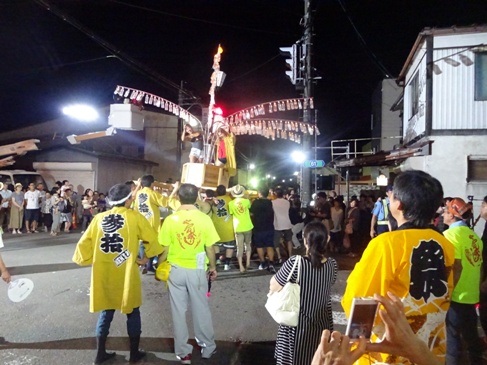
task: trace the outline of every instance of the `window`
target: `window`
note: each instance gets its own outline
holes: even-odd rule
[[[480,101],[487,100],[487,52],[479,52],[475,54],[475,99]]]
[[[468,165],[467,178],[467,182],[487,182],[487,156],[468,156]]]
[[[410,84],[410,107],[411,105],[410,112],[411,110],[410,118],[411,118],[416,115],[419,111],[419,71],[413,78]]]

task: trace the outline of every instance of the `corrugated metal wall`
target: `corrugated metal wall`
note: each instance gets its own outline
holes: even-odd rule
[[[487,101],[475,101],[475,53],[469,50],[456,54],[464,48],[454,48],[452,49],[438,49],[433,51],[433,60],[435,60],[435,69],[439,74],[433,72],[433,113],[432,130],[438,130],[471,129],[483,129],[487,128]],[[465,56],[473,62],[467,66],[461,59],[459,55]]]

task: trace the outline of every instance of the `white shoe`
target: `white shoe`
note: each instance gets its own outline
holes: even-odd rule
[[[225,264],[224,267],[224,271],[229,271],[230,269],[230,265]]]
[[[258,268],[258,270],[264,270],[264,265],[262,264],[260,264]]]

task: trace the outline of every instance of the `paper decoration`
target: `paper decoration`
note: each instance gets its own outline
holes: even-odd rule
[[[158,108],[164,109],[184,120],[184,122],[192,124],[192,125],[201,124],[198,118],[197,118],[186,110],[181,108],[176,104],[156,95],[151,94],[144,91],[139,90],[123,86],[118,85],[113,94],[118,95],[127,99],[128,98],[130,103],[143,107],[143,104],[148,105],[152,105]]]
[[[277,138],[287,139],[297,143],[302,143],[302,135],[307,134],[312,135],[320,133],[317,127],[308,123],[298,121],[275,118],[260,118],[268,114],[305,109],[308,108],[314,109],[313,99],[297,98],[273,101],[253,106],[239,111],[224,118],[223,123],[236,135],[260,135],[266,138],[274,140]],[[125,98],[129,98],[130,103],[143,107],[143,105],[151,105],[169,112],[177,116],[192,125],[201,125],[200,120],[186,110],[174,103],[161,97],[140,90],[118,85],[113,93]],[[220,55],[214,55],[218,59]]]

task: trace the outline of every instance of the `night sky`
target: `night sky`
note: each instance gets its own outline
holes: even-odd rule
[[[258,103],[300,96],[285,76],[285,58],[279,55],[279,47],[290,46],[302,36],[303,29],[299,24],[304,12],[304,2],[299,0],[208,0],[202,1],[110,0],[51,0],[47,1],[3,0],[0,5],[0,92],[1,127],[4,131],[60,117],[62,105],[82,101],[99,106],[110,105],[116,84],[140,89],[177,102],[177,92],[174,87],[184,80],[185,86],[207,106],[213,56],[219,43],[224,49],[220,67],[228,76],[216,99],[227,114]],[[369,136],[372,91],[386,74],[397,77],[419,32],[426,27],[464,26],[486,22],[487,8],[485,1],[414,0],[402,1],[327,0],[315,1],[314,54],[313,62],[317,76],[323,77],[315,86],[315,107],[319,110],[320,144],[327,147],[332,139]],[[242,148],[242,152],[251,159],[269,147],[261,137],[238,137],[240,146],[253,144],[253,148]],[[105,40],[117,50],[143,64],[153,71],[153,77],[134,69],[101,44]],[[82,31],[40,6],[42,2],[50,4],[76,22]],[[163,80],[154,80],[154,73],[161,75]]]

